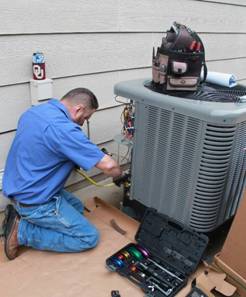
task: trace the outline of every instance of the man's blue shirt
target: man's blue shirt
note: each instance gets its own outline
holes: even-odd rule
[[[80,126],[73,122],[65,106],[56,99],[53,99],[48,102],[31,108],[22,115],[19,121],[16,135],[8,155],[5,168],[3,180],[3,192],[7,197],[12,198],[22,203],[29,204],[43,203],[63,188],[68,177],[76,164],[86,170],[92,169],[101,159],[104,155],[98,147],[90,141],[82,131]]]

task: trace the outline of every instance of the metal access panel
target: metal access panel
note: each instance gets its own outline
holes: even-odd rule
[[[132,176],[131,199],[135,199],[149,207],[154,207],[160,212],[174,218],[198,231],[205,232],[211,231],[235,214],[236,210],[241,199],[246,178],[246,153],[244,149],[246,145],[246,103],[236,103],[204,102],[197,100],[178,98],[156,93],[144,87],[144,79],[119,83],[115,87],[115,94],[135,101],[135,129],[132,164]]]

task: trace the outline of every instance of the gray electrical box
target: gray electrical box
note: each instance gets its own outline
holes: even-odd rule
[[[144,86],[145,80],[134,80],[119,83],[115,85],[114,91],[116,95],[134,100],[135,104],[135,131],[133,144],[131,198],[136,200],[149,207],[154,207],[159,211],[189,226],[198,231],[205,232],[211,231],[235,214],[243,193],[246,177],[246,103],[233,103],[211,102],[181,98],[171,96],[154,92]]]

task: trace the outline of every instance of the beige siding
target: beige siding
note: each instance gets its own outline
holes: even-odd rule
[[[24,0],[13,0],[11,1],[1,0],[0,5],[1,16],[0,31],[1,34],[34,34],[38,33],[91,32],[148,32],[165,31],[168,26],[175,20],[188,25],[198,31],[209,32],[234,32],[236,27],[237,32],[245,32],[244,24],[245,25],[244,11],[238,6],[223,5],[205,1],[179,0],[116,0],[92,0],[88,1],[82,0],[73,0],[72,2],[65,0],[40,0],[36,1]],[[245,0],[222,0],[216,2],[235,3],[245,5]]]
[[[59,78],[86,74],[145,67],[151,65],[151,54],[153,45],[159,45],[163,34],[157,33],[148,33],[116,34],[111,33],[107,34],[82,34],[48,35],[8,36],[0,37],[1,67],[5,70],[0,72],[0,86],[18,83],[28,82],[31,76],[31,54],[37,49],[41,49],[45,53],[47,64],[47,76],[51,78]],[[222,34],[199,34],[206,45],[206,56],[207,60],[216,60],[246,57],[245,49],[246,41],[246,35],[241,34],[232,36],[224,33]]]
[[[114,100],[113,91],[113,85],[118,81],[151,76],[151,60],[152,46],[160,44],[163,32],[169,28],[174,20],[185,24],[198,32],[205,45],[209,70],[233,73],[237,76],[241,83],[246,83],[246,6],[245,0],[230,1],[226,0],[205,1],[187,0],[134,0],[107,0],[103,1],[97,0],[75,0],[71,2],[65,0],[41,1],[17,0],[9,1],[3,0],[0,4],[1,17],[0,30],[0,51],[1,55],[0,90],[0,170],[4,167],[7,153],[13,138],[19,117],[31,104],[29,88],[29,81],[31,77],[31,58],[33,51],[42,50],[46,56],[47,76],[54,80],[53,89],[54,96],[59,98],[70,89],[80,86],[88,87],[96,94],[100,102],[100,109],[91,120],[90,125],[92,140],[99,144],[106,142],[110,149],[116,151],[118,147],[109,142],[121,131],[120,115],[122,107]]]
[[[106,109],[120,104],[114,100],[113,85],[119,81],[148,77],[151,70],[147,68],[148,69],[142,69],[121,71],[102,73],[85,75],[65,78],[54,79],[54,87],[53,89],[54,97],[59,98],[71,89],[80,86],[86,87],[92,90],[98,98],[100,105],[99,109]],[[1,107],[0,112],[0,133],[7,131],[16,129],[19,116],[31,105],[29,86],[28,82],[23,84],[5,86],[0,88]]]
[[[211,71],[216,71],[228,73],[232,73],[236,75],[238,80],[241,80],[246,78],[246,58],[237,58],[239,59],[234,59],[223,61],[225,60],[213,61],[209,61],[207,64],[208,69]]]
[[[246,7],[246,5],[245,0],[196,0],[194,1],[210,2],[216,2],[222,4],[226,4],[234,6],[241,6]]]
[[[8,75],[2,70],[0,74],[0,85],[12,84],[13,82],[20,83],[29,81],[31,74],[31,54],[38,49],[42,49],[45,54],[47,63],[47,76],[51,78],[57,78],[116,70],[141,67],[150,65],[152,46],[155,37],[151,34],[126,34],[120,35],[111,33],[109,34],[69,34],[61,35],[11,36],[5,36],[0,39],[1,62],[3,69],[8,69]]]

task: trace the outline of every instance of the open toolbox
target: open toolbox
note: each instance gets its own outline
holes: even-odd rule
[[[130,243],[122,248],[111,256],[106,259],[106,266],[110,271],[114,271],[127,278],[141,288],[145,293],[145,297],[172,297],[182,288],[186,285],[189,277],[196,269],[200,261],[208,243],[208,239],[205,235],[198,233],[163,214],[158,213],[155,209],[149,208],[146,211],[140,226],[135,236],[136,243]]]

